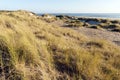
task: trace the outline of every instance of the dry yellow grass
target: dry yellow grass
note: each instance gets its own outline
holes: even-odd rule
[[[44,21],[39,17],[35,15],[25,11],[20,11],[8,12],[4,11],[6,12],[0,12],[0,75],[2,75],[0,78],[3,80],[7,79],[14,80],[119,80],[120,78],[120,47],[117,46],[105,40],[94,40],[90,39],[83,35],[71,29],[66,28],[52,25],[51,24]]]

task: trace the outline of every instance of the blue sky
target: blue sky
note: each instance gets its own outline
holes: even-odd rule
[[[27,10],[39,13],[120,13],[120,0],[0,0],[0,10],[18,10],[20,9]]]

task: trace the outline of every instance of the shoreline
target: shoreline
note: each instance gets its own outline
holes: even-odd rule
[[[76,16],[79,18],[83,18],[96,19],[101,19],[114,20],[120,20],[120,18],[111,18],[99,17],[86,17]]]
[[[113,16],[113,15],[112,16],[109,16],[109,14],[118,14],[118,13],[105,13],[106,16],[104,16],[104,13],[96,13],[96,14],[95,13],[79,13],[77,14],[77,13],[37,13],[37,15],[41,16],[41,15],[48,14],[48,15],[59,16],[62,15],[62,16],[76,17],[76,18],[91,18],[91,19],[97,18],[97,19],[111,19],[111,20],[120,20],[120,16],[117,17],[117,16]],[[100,16],[96,16],[96,14],[98,14],[99,15],[100,14],[101,15],[101,17]],[[83,17],[81,14],[85,14]],[[92,16],[88,16],[88,15],[92,14]],[[94,14],[95,16],[93,16]],[[107,14],[108,14],[108,15]],[[108,16],[108,17],[107,17]]]

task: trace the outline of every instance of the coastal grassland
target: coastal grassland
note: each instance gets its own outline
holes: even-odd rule
[[[13,80],[119,80],[120,78],[120,47],[115,45],[108,41],[104,40],[98,40],[100,39],[93,40],[79,33],[72,29],[63,27],[56,26],[49,23],[47,23],[38,16],[29,12],[23,11],[15,11],[13,12],[0,12],[0,73],[1,77],[0,78],[3,80],[8,80],[6,79]]]
[[[76,28],[84,27],[97,29],[101,29],[104,30],[102,29],[114,32],[120,32],[120,20],[105,19],[99,18],[83,18],[69,17],[65,16],[67,17],[64,16],[63,18],[65,19],[63,20],[66,25],[63,26],[67,27],[71,27]]]

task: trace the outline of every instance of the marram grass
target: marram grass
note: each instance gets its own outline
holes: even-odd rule
[[[94,40],[90,39],[83,35],[73,30],[73,29],[56,26],[53,25],[42,20],[41,18],[31,13],[26,11],[18,11],[10,12],[6,11],[4,12],[0,12],[0,75],[1,75],[0,79],[3,80],[119,80],[120,78],[120,47],[119,47],[108,41],[104,40],[100,40],[98,39]]]

